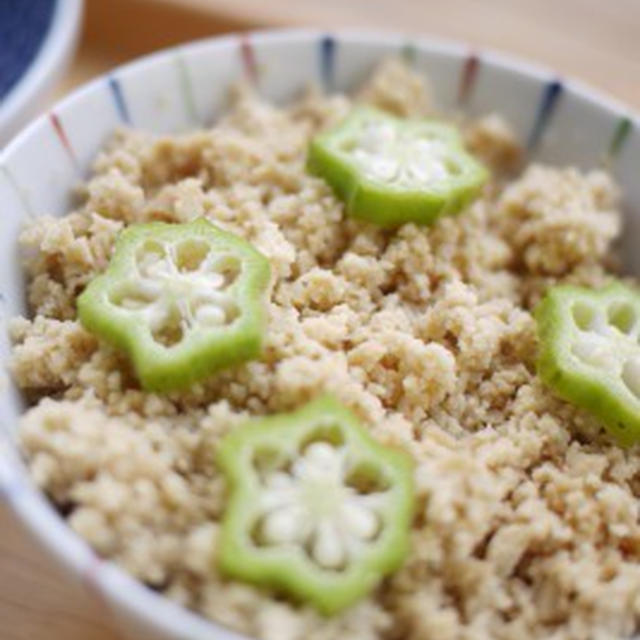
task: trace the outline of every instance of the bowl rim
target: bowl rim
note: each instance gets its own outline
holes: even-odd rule
[[[9,141],[14,138],[14,133],[25,117],[30,117],[33,106],[37,106],[37,98],[48,93],[62,73],[78,40],[83,11],[83,0],[56,0],[50,23],[35,56],[24,73],[11,88],[0,103],[0,144],[2,139]],[[36,101],[36,105],[29,104]]]
[[[174,603],[166,597],[152,591],[114,563],[100,560],[87,543],[71,529],[29,477],[16,447],[6,429],[0,425],[0,496],[48,554],[86,586],[113,620],[113,610],[118,610],[131,619],[168,637],[184,640],[249,640],[248,637]],[[162,49],[130,61],[81,85],[21,130],[0,152],[0,168],[47,118],[49,113],[63,109],[95,90],[111,75],[137,70],[176,53],[189,53],[215,45],[231,51],[247,40],[253,45],[276,43],[315,42],[328,36],[353,43],[389,45],[398,50],[408,43],[427,51],[463,58],[477,54],[485,64],[544,83],[560,79],[567,90],[583,100],[617,118],[628,118],[636,129],[640,128],[640,117],[636,111],[622,102],[569,76],[560,75],[549,68],[506,53],[428,35],[408,34],[399,31],[367,29],[279,28],[235,32],[222,36],[209,37]],[[71,0],[79,4],[82,0]]]
[[[221,47],[237,45],[238,41],[247,41],[255,45],[293,38],[316,39],[329,36],[354,42],[374,42],[398,46],[409,43],[435,52],[453,56],[480,56],[482,62],[506,71],[531,77],[543,82],[560,81],[565,89],[591,104],[600,108],[617,117],[629,119],[635,128],[640,128],[640,106],[634,107],[604,90],[598,89],[570,74],[562,74],[545,65],[496,48],[471,45],[464,42],[429,34],[424,35],[392,30],[368,28],[347,28],[327,29],[311,27],[285,27],[235,31],[224,35],[201,38],[159,49],[119,65],[78,86],[24,126],[0,150],[0,163],[4,162],[23,139],[46,119],[48,114],[62,110],[104,82],[106,78],[129,72],[170,55],[189,53],[216,44]],[[78,3],[82,6],[82,0],[68,0]]]

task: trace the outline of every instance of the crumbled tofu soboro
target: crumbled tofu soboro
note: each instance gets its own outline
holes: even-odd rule
[[[640,452],[616,447],[589,416],[554,397],[535,377],[536,336],[531,309],[548,286],[560,281],[595,286],[607,282],[611,247],[620,230],[616,188],[607,173],[541,166],[518,168],[518,148],[506,124],[495,115],[462,125],[470,148],[491,167],[493,178],[479,199],[456,217],[445,217],[428,229],[409,225],[388,231],[344,218],[342,205],[323,181],[304,172],[309,137],[338,121],[350,108],[350,98],[310,93],[286,110],[273,107],[239,89],[229,114],[210,130],[161,138],[137,131],[121,131],[97,159],[78,208],[64,218],[41,218],[23,233],[32,318],[14,320],[14,376],[33,404],[22,420],[21,441],[33,477],[79,533],[100,553],[166,596],[218,622],[263,640],[499,640],[625,638],[640,627]],[[218,440],[249,417],[295,409],[322,392],[330,392],[354,411],[379,441],[402,447],[414,457],[417,496],[411,552],[405,566],[357,605],[334,618],[219,575],[214,559],[227,488],[213,460]],[[75,299],[90,279],[105,269],[118,232],[129,223],[153,220],[185,222],[200,216],[248,240],[270,259],[273,275],[266,342],[261,358],[219,374],[186,392],[164,395],[142,393],[125,356],[88,334],[76,320]],[[396,62],[384,63],[358,98],[402,114],[417,115],[430,112],[429,96],[421,80]]]

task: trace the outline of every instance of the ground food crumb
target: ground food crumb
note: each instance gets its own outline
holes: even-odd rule
[[[230,112],[214,129],[171,137],[121,130],[96,160],[94,174],[81,190],[82,205],[63,219],[42,218],[23,232],[32,318],[14,320],[13,374],[33,402],[22,421],[21,444],[34,479],[68,517],[68,523],[102,555],[182,605],[261,640],[499,640],[623,638],[638,630],[640,619],[640,453],[611,445],[591,417],[552,396],[534,376],[536,340],[531,308],[547,286],[558,281],[597,285],[607,281],[612,243],[621,231],[616,187],[607,174],[533,165],[514,177],[521,153],[506,123],[495,115],[465,124],[466,144],[493,169],[495,179],[468,210],[425,229],[408,224],[393,232],[343,218],[343,207],[323,181],[304,172],[305,149],[312,134],[340,119],[349,110],[350,99],[311,92],[288,109],[276,109],[240,88]],[[358,605],[331,619],[220,576],[213,562],[218,526],[225,504],[225,484],[212,459],[218,440],[250,416],[297,408],[320,391],[331,391],[357,413],[378,440],[404,447],[416,461],[417,504],[410,555],[404,567]],[[116,235],[126,224],[152,220],[184,222],[202,216],[254,243],[271,261],[274,278],[264,356],[180,393],[161,396],[140,391],[125,358],[87,333],[76,322],[75,298],[89,280],[106,267]],[[357,98],[398,114],[425,114],[434,110],[423,80],[397,61],[385,62]]]

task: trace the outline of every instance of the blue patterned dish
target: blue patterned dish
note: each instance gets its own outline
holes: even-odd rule
[[[52,0],[32,0],[26,3],[19,0],[5,0],[0,5],[0,68],[0,100],[4,99],[20,78],[24,74],[35,57],[45,38],[50,27],[56,2]]]
[[[73,47],[80,21],[81,0],[1,0],[0,5],[0,144],[24,121],[37,109],[40,99],[63,68]]]

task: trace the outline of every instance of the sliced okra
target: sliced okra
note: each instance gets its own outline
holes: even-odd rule
[[[348,215],[388,227],[406,223],[429,224],[444,214],[456,214],[477,195],[488,175],[484,167],[465,151],[459,132],[450,125],[431,120],[413,120],[401,119],[369,107],[358,107],[338,126],[317,136],[311,143],[308,154],[308,170],[325,179],[343,201]]]
[[[323,397],[293,413],[258,419],[232,432],[220,445],[218,461],[228,480],[230,493],[218,547],[218,562],[224,572],[237,579],[283,591],[297,599],[308,602],[327,615],[335,613],[352,604],[371,590],[383,576],[397,569],[406,556],[412,511],[412,466],[406,454],[385,447],[373,439],[350,412],[330,397]]]
[[[217,370],[256,357],[259,353],[266,320],[262,301],[269,279],[268,261],[246,241],[219,229],[204,218],[187,224],[169,224],[158,222],[129,226],[119,237],[108,269],[92,281],[78,299],[79,319],[86,328],[128,353],[143,387],[149,390],[164,391],[183,388],[206,377]]]
[[[640,294],[621,283],[614,283],[598,291],[574,286],[559,286],[551,288],[536,310],[536,316],[540,346],[538,369],[541,379],[561,397],[587,410],[597,417],[622,444],[630,445],[640,440]]]

